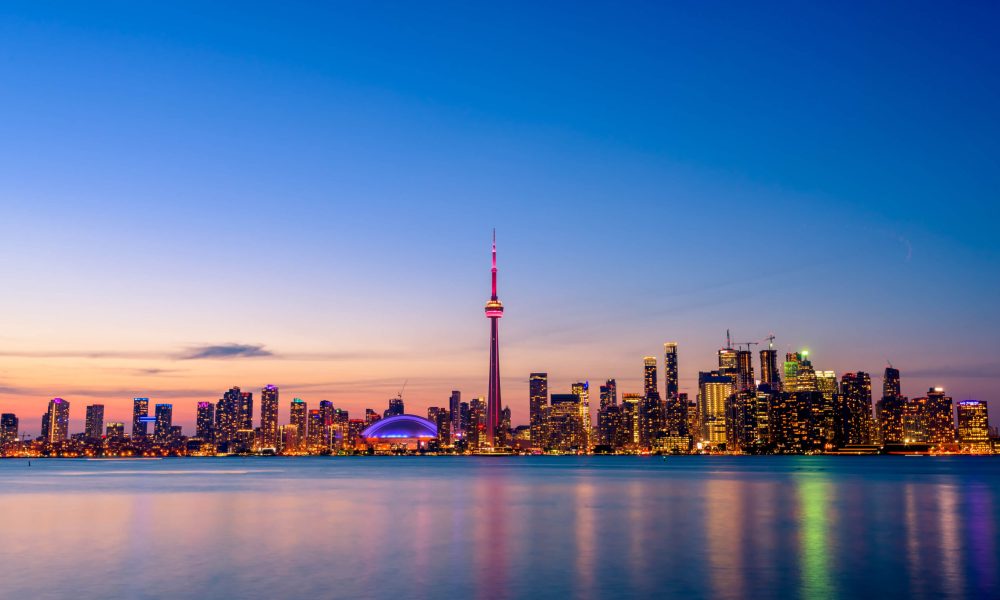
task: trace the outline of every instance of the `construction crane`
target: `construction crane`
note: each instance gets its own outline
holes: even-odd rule
[[[768,348],[769,350],[773,350],[773,343],[775,339],[775,335],[771,332],[767,337],[763,338],[768,342]]]

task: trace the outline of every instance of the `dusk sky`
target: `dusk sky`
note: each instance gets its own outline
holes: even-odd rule
[[[735,341],[760,341],[773,331],[780,352],[808,348],[817,370],[870,371],[877,391],[887,359],[902,372],[904,394],[915,397],[940,384],[956,398],[988,400],[1000,419],[1000,109],[1000,4],[994,2],[802,3],[483,3],[161,3],[25,2],[0,3],[0,279],[0,411],[17,413],[22,429],[36,435],[47,400],[57,395],[72,402],[72,432],[81,431],[85,404],[104,402],[107,421],[129,421],[133,395],[175,404],[175,418],[190,431],[197,401],[215,400],[232,384],[256,393],[268,382],[281,386],[283,423],[292,398],[327,400],[359,417],[366,406],[382,411],[406,381],[407,412],[423,415],[458,388],[466,399],[487,393],[490,235],[496,227],[504,317],[500,325],[503,398],[518,425],[527,421],[528,372],[548,371],[551,392],[568,392],[572,381],[618,378],[620,392],[641,391],[642,356],[662,356],[663,341],[678,341],[682,386],[694,398],[698,370],[712,370],[728,327]]]

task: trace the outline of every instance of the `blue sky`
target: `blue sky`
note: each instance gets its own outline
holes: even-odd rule
[[[496,226],[500,253],[505,402],[525,418],[527,372],[547,369],[557,391],[578,379],[618,378],[624,391],[638,388],[643,354],[660,354],[662,341],[680,341],[683,388],[712,366],[727,327],[742,342],[775,333],[780,350],[810,347],[819,369],[881,371],[887,359],[901,370],[910,396],[940,384],[957,396],[998,402],[1000,318],[996,315],[1000,178],[999,8],[994,4],[886,3],[870,7],[828,3],[515,3],[500,5],[386,3],[172,4],[7,2],[0,6],[0,204],[5,228],[0,240],[6,309],[0,330],[0,408],[33,415],[51,395],[77,399],[124,407],[132,394],[177,398],[181,418],[234,382],[253,389],[270,382],[315,402],[326,396],[353,410],[383,404],[405,379],[413,413],[443,401],[454,386],[471,396],[485,394],[488,334],[481,307],[488,294],[488,235]],[[179,361],[192,348],[230,343],[264,346],[273,356]]]

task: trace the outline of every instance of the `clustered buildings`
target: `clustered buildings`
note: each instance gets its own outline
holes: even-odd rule
[[[531,373],[529,386],[530,446],[543,451],[591,453],[681,453],[800,454],[823,453],[862,454],[889,453],[992,453],[995,432],[989,428],[986,401],[966,400],[955,404],[942,388],[931,388],[924,397],[909,399],[900,393],[900,372],[890,366],[885,369],[882,397],[873,404],[871,376],[861,371],[841,374],[839,381],[834,371],[815,370],[807,351],[787,353],[782,364],[771,344],[759,353],[759,379],[755,373],[751,343],[744,350],[728,344],[718,351],[718,370],[698,373],[698,393],[694,400],[679,390],[677,343],[664,344],[664,387],[659,387],[657,357],[644,357],[642,392],[620,394],[614,378],[599,387],[596,426],[591,420],[589,382],[574,383],[569,394],[549,394],[547,373]]]

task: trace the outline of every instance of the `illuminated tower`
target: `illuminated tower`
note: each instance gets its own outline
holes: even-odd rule
[[[143,438],[148,434],[147,423],[143,422],[142,418],[148,416],[148,410],[149,398],[142,398],[136,397],[133,402],[132,438],[135,439]]]
[[[92,440],[99,440],[102,435],[102,427],[104,423],[104,405],[94,404],[86,407],[85,436]]]
[[[503,314],[503,306],[497,295],[497,276],[496,253],[495,232],[494,230],[492,250],[492,266],[491,270],[492,282],[492,290],[491,297],[484,308],[491,325],[490,367],[487,405],[486,426],[487,442],[493,447],[501,420],[501,402],[498,330],[498,322]]]
[[[261,392],[261,446],[265,448],[278,448],[278,430],[279,390],[277,386],[271,385],[266,385]]]

